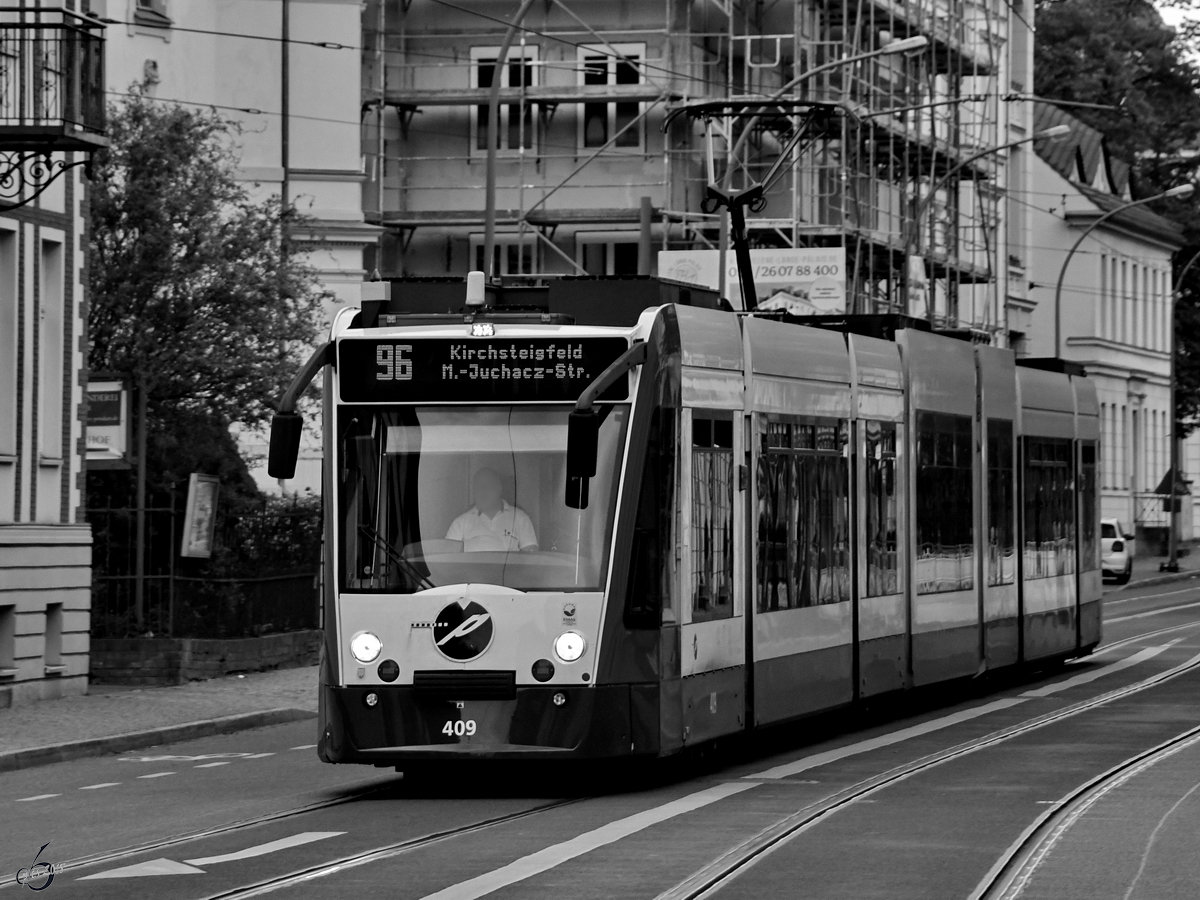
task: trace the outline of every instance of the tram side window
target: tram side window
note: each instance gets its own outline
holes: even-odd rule
[[[1097,443],[1093,441],[1081,442],[1081,495],[1080,536],[1082,569],[1086,571],[1100,569],[1098,550],[1096,508],[1097,497],[1096,490],[1097,468]]]
[[[898,591],[896,458],[896,424],[874,421],[865,421],[866,499],[866,534],[867,596],[878,596],[894,594]]]
[[[1028,580],[1072,573],[1074,569],[1075,541],[1075,497],[1071,439],[1026,438],[1024,468],[1024,578]]]
[[[675,616],[672,602],[676,565],[677,465],[677,411],[668,407],[656,407],[653,412],[647,441],[646,456],[638,504],[633,541],[625,620],[627,627],[657,627],[661,621],[673,621]]]
[[[1015,502],[1014,481],[1013,422],[1004,420],[989,420],[987,427],[988,453],[988,490],[987,583],[992,586],[1014,583],[1016,566],[1014,524]]]
[[[974,458],[972,443],[972,419],[966,416],[919,412],[917,420],[917,476],[916,480],[917,536],[916,580],[918,593],[932,593],[971,589],[974,585],[974,557],[972,469]]]
[[[760,436],[763,445],[758,459],[758,553],[756,579],[756,609],[764,612],[841,602],[850,599],[849,546],[848,462],[843,454],[847,434],[845,422],[799,423],[765,421]]]
[[[695,415],[692,424],[692,499],[691,508],[692,598],[692,622],[699,622],[727,618],[733,616],[733,518],[734,504],[733,419],[713,419]]]

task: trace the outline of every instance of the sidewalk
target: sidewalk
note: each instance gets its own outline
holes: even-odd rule
[[[230,676],[176,686],[154,687],[123,687],[93,684],[88,695],[46,701],[0,710],[0,772],[67,760],[314,717],[317,709],[317,666],[309,666]]]

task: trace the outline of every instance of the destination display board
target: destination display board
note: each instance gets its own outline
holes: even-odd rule
[[[466,338],[462,339],[346,338],[338,342],[337,361],[341,401],[350,403],[541,402],[574,402],[583,390],[629,347],[626,339],[617,337],[541,338]],[[618,380],[600,399],[613,401],[628,399],[628,376]]]

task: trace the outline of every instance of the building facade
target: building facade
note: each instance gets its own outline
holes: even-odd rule
[[[1032,356],[1057,356],[1083,364],[1097,387],[1102,426],[1100,474],[1103,515],[1136,527],[1144,552],[1157,552],[1168,522],[1162,496],[1157,491],[1170,466],[1171,415],[1172,257],[1184,242],[1180,227],[1142,206],[1116,212],[1088,235],[1068,263],[1067,254],[1086,228],[1131,199],[1129,165],[1111,157],[1100,134],[1057,108],[1039,103],[1036,114],[1039,128],[1062,122],[1072,127],[1069,139],[1041,147],[1034,167],[1031,241],[1036,248],[1029,265],[1030,294],[1036,303],[1026,347]],[[1191,516],[1182,516],[1184,536],[1191,536]]]
[[[343,303],[357,303],[364,275],[363,250],[377,241],[378,229],[364,222],[361,205],[363,176],[358,115],[360,96],[360,2],[349,0],[90,0],[92,11],[108,22],[108,82],[117,95],[133,86],[164,102],[215,110],[239,126],[240,173],[254,197],[283,196],[313,221],[303,234],[314,242],[308,260],[332,299],[324,312],[329,319]],[[320,486],[320,447],[314,440],[304,446],[295,487]],[[265,435],[240,434],[239,445],[249,459],[266,459]],[[279,490],[266,476],[264,463],[250,468],[263,489]]]
[[[654,273],[654,250],[727,250],[727,218],[703,206],[706,180],[731,166],[733,186],[761,180],[780,162],[764,193],[765,207],[747,216],[751,244],[761,248],[839,248],[845,251],[845,303],[850,312],[910,311],[1000,345],[1007,341],[1010,309],[1027,314],[1025,228],[1009,226],[1009,191],[1025,189],[1032,152],[1023,140],[1032,136],[1031,104],[1020,99],[1032,89],[1032,3],[995,0],[820,0],[765,5],[683,0],[534,4],[516,28],[503,65],[496,65],[508,28],[494,4],[475,1],[456,5],[367,0],[363,14],[364,202],[367,218],[385,229],[377,266],[386,275],[457,276],[476,268],[497,276]],[[498,85],[494,254],[485,260],[489,92]],[[887,53],[887,45],[920,36],[927,42],[910,53]]]
[[[87,61],[98,65],[103,59],[102,31],[78,15],[78,4],[32,4],[0,12],[0,113],[0,169],[6,178],[0,184],[0,707],[87,691],[91,573],[91,532],[83,516],[84,396],[86,353],[86,190],[81,165],[103,128],[103,83],[89,76]],[[24,156],[39,147],[74,148],[52,153],[45,165]]]

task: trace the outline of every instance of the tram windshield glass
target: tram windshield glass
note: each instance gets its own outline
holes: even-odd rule
[[[597,475],[590,483],[590,502],[585,510],[565,506],[566,438],[569,406],[340,406],[337,423],[339,539],[339,584],[346,591],[410,593],[448,584],[487,583],[523,590],[597,590],[603,585],[616,496],[617,476],[629,408],[607,405],[599,434]]]

